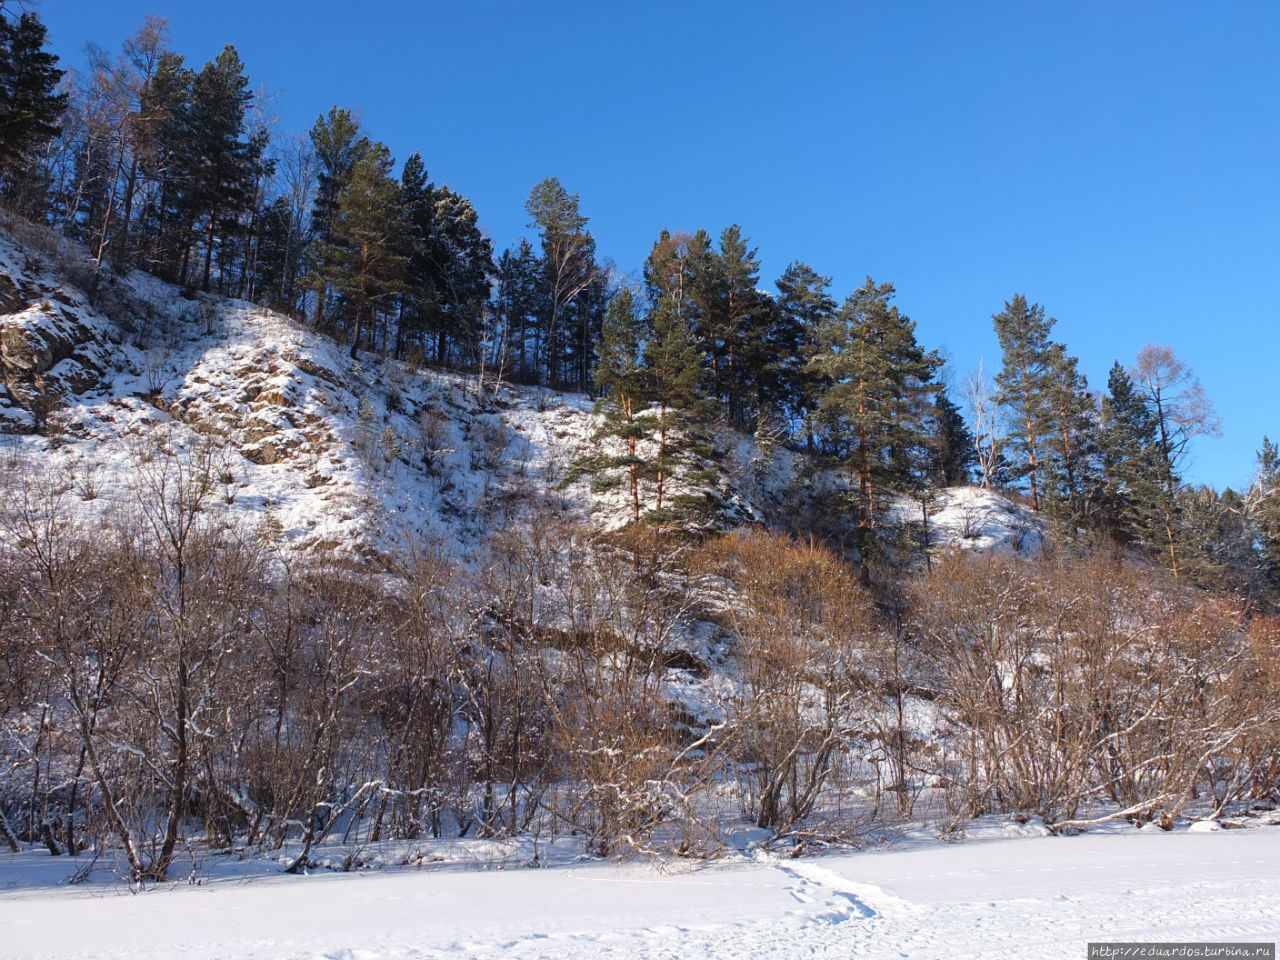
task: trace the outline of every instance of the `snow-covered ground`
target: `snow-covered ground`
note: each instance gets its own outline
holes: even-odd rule
[[[888,850],[795,860],[766,857],[699,867],[584,864],[538,870],[422,871],[214,880],[132,894],[124,887],[79,886],[0,893],[0,955],[9,958],[334,958],[547,958],[966,957],[1084,958],[1089,941],[1273,941],[1280,938],[1280,829],[1267,827],[1214,833],[1117,830],[1101,834],[907,845]],[[0,863],[0,880],[23,872],[25,854]]]
[[[368,558],[419,537],[445,544],[464,561],[489,534],[508,526],[535,502],[547,513],[612,529],[632,519],[629,489],[621,469],[574,469],[609,448],[597,435],[601,422],[589,397],[481,381],[477,377],[412,366],[365,352],[354,361],[346,348],[314,330],[252,303],[184,292],[141,272],[106,282],[96,305],[46,257],[31,253],[0,231],[0,460],[61,496],[64,511],[93,526],[137,504],[137,468],[161,446],[188,460],[204,450],[218,484],[206,508],[261,531],[268,522],[293,549]],[[723,526],[777,519],[797,509],[788,494],[800,472],[798,455],[715,424],[709,430],[720,460],[690,465],[715,468],[716,481],[666,478],[666,497],[710,493]],[[965,488],[940,491],[928,504],[931,549],[1026,547],[1039,543],[1040,523],[1028,512],[990,491]],[[843,493],[843,471],[820,470],[811,480],[810,505],[821,514]],[[892,505],[885,520],[906,525],[921,523],[921,504],[904,497]],[[654,507],[654,491],[645,485],[642,509]]]

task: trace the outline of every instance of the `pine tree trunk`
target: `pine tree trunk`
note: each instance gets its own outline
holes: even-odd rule
[[[349,354],[350,358],[353,360],[357,359],[358,353],[358,347],[362,333],[363,323],[363,307],[356,310],[355,326],[353,332]]]
[[[209,292],[210,284],[212,255],[215,235],[216,211],[210,210],[209,225],[207,233],[206,250],[205,260],[203,269],[202,288],[203,292]]]
[[[656,509],[660,513],[662,506],[665,472],[665,460],[667,444],[666,406],[664,403],[660,411],[660,419],[658,463],[656,490]]]
[[[633,502],[633,510],[634,520],[638,525],[640,518],[640,511],[638,485],[637,440],[633,433],[629,431],[628,441],[630,482]],[[622,396],[623,408],[629,427],[634,424],[633,409],[633,402],[630,397]]]
[[[1035,432],[1031,415],[1031,403],[1029,391],[1023,387],[1025,424],[1027,435],[1027,446],[1029,462],[1029,475],[1033,509],[1035,512],[1039,512],[1039,502],[1037,482],[1037,463],[1035,451]],[[1024,385],[1026,381],[1026,373],[1024,367]]]

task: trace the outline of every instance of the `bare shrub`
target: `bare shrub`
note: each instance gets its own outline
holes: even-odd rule
[[[830,784],[842,789],[850,785],[849,750],[859,741],[868,706],[868,683],[864,661],[878,634],[872,604],[850,567],[824,548],[811,543],[804,546],[770,534],[740,532],[709,543],[699,560],[733,587],[725,615],[733,632],[740,689],[730,706],[735,756],[752,818],[779,835],[795,831],[816,813]],[[825,832],[845,833],[855,824],[828,820]]]
[[[1238,610],[1228,602],[1183,590],[1152,577],[1151,570],[1098,558],[1051,557],[1034,562],[998,555],[953,557],[916,585],[913,614],[942,688],[957,766],[946,772],[964,794],[956,812],[965,818],[996,809],[1037,816],[1062,829],[1123,815],[1137,821],[1177,815],[1205,781],[1206,772],[1231,759],[1261,718],[1255,710],[1241,713],[1238,688],[1245,667]],[[1100,801],[1109,804],[1102,814],[1089,815]]]

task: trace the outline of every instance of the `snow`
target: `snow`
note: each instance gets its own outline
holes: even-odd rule
[[[1039,547],[1043,539],[1043,523],[1033,512],[990,490],[976,487],[953,487],[932,492],[932,498],[927,504],[930,544],[934,553],[954,548],[979,551],[1010,550],[1027,554]],[[897,497],[888,511],[887,523],[897,525],[922,525],[920,502],[906,497]]]
[[[586,475],[566,483],[571,466],[606,447],[596,436],[601,423],[591,398],[536,388],[481,383],[474,377],[412,366],[365,352],[352,361],[345,347],[311,329],[249,302],[195,295],[140,272],[105,280],[96,305],[50,266],[0,233],[0,287],[13,290],[0,307],[0,338],[6,370],[24,372],[11,397],[0,391],[0,433],[8,432],[13,455],[66,495],[65,509],[87,524],[100,524],[138,501],[132,480],[146,448],[160,442],[188,454],[214,447],[220,484],[210,509],[256,529],[268,513],[284,546],[364,559],[388,553],[410,537],[443,542],[464,563],[491,534],[520,521],[533,509],[607,530],[624,526],[632,516],[629,491],[619,468],[613,486]],[[665,502],[684,494],[713,493],[723,525],[766,522],[795,510],[787,495],[800,471],[796,453],[716,425],[709,426],[711,445],[723,452],[716,483],[668,478]],[[932,548],[1028,548],[1039,542],[1039,524],[1028,512],[990,491],[964,488],[942,491],[929,506]],[[38,384],[55,400],[45,435],[36,435],[33,415],[21,404]],[[808,493],[821,510],[846,482],[839,471],[820,471]],[[920,504],[901,498],[889,510],[888,522],[914,526],[920,520]],[[49,368],[38,370],[9,345],[26,344]],[[653,506],[654,491],[644,490],[645,508]]]
[[[138,892],[99,877],[115,866],[103,858],[91,883],[67,883],[82,864],[32,852],[0,857],[0,957],[487,957],[1010,956],[1030,936],[1033,956],[1082,956],[1088,939],[1258,939],[1274,932],[1280,897],[1280,830],[1232,831],[1208,822],[1170,834],[1153,828],[1050,839],[1043,824],[1000,819],[966,826],[966,844],[943,844],[925,828],[877,838],[887,849],[808,860],[781,860],[749,847],[759,836],[738,827],[728,862],[613,865],[575,862],[582,846],[569,837],[535,855],[546,870],[516,869],[536,858],[529,841],[431,841],[363,852],[375,871],[339,874],[346,850],[319,849],[335,872],[284,878],[270,856],[201,856],[186,882]],[[138,499],[137,469],[161,443],[190,459],[213,447],[217,485],[207,509],[233,522],[274,529],[282,547],[372,559],[410,537],[430,538],[466,564],[493,533],[520,521],[531,510],[612,530],[631,518],[627,488],[563,480],[575,461],[600,449],[591,399],[415,368],[366,353],[354,362],[342,346],[286,318],[246,302],[195,297],[143,274],[108,283],[96,310],[82,294],[0,235],[0,274],[15,290],[0,310],[6,364],[31,352],[48,361],[41,386],[59,399],[42,436],[29,409],[0,395],[0,432],[14,430],[0,468],[54,490],[81,525],[109,523]],[[701,728],[722,721],[741,686],[726,659],[727,631],[693,610],[665,644],[690,655],[664,675],[661,694]],[[987,490],[941,490],[927,504],[930,548],[1032,551],[1043,536],[1039,521],[1027,510]],[[799,455],[715,426],[712,441],[723,450],[723,522],[762,522],[791,508]],[[926,737],[941,723],[935,703],[908,696],[906,726]],[[900,497],[882,519],[910,530],[922,520],[920,502]],[[838,471],[819,471],[809,495],[822,509],[844,481]],[[706,609],[734,600],[728,585],[706,584]],[[728,782],[719,796],[728,810],[739,805]]]
[[[1083,958],[1088,941],[1273,941],[1280,935],[1280,831],[1259,827],[1215,833],[1119,830],[1081,836],[908,843],[893,849],[804,859],[783,859],[758,853],[752,858],[710,865],[572,864],[538,870],[416,870],[243,879],[230,872],[195,885],[178,884],[133,895],[126,888],[91,885],[0,893],[1,954],[16,958],[263,958],[552,958],[940,957]],[[26,854],[0,861],[0,889],[27,865]]]

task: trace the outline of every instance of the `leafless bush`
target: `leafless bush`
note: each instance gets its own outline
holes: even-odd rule
[[[142,376],[143,385],[146,392],[149,396],[159,396],[168,382],[170,375],[170,363],[168,350],[162,346],[154,346],[147,349],[144,354]]]
[[[473,470],[480,470],[491,475],[501,463],[509,440],[508,431],[504,423],[495,416],[482,421],[477,419],[474,424],[470,442],[470,461]]]
[[[728,604],[727,619],[733,631],[740,690],[731,706],[731,726],[736,743],[734,752],[753,820],[780,835],[793,831],[815,815],[829,785],[849,787],[850,750],[859,742],[870,702],[864,660],[875,644],[877,630],[872,603],[848,565],[817,544],[798,545],[768,534],[734,534],[708,545],[701,560],[733,586],[735,598]],[[846,833],[854,823],[827,823],[827,833]]]
[[[1062,829],[1120,815],[1137,820],[1177,816],[1205,781],[1207,771],[1239,766],[1237,752],[1264,720],[1256,709],[1241,710],[1239,687],[1247,666],[1238,611],[1229,603],[1152,580],[1152,571],[1095,558],[1024,561],[1005,555],[955,556],[918,583],[914,601],[915,622],[931,657],[953,725],[951,736],[960,764],[948,772],[963,791],[962,817],[998,809],[1037,816]],[[1099,802],[1108,804],[1102,814],[1089,815]]]

